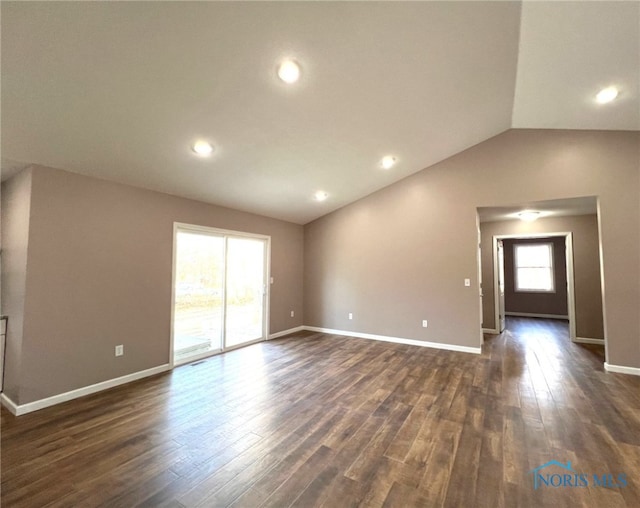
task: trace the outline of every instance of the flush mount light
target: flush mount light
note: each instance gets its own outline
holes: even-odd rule
[[[528,222],[532,222],[536,220],[541,216],[540,212],[534,211],[525,211],[518,213],[518,217],[523,221]]]
[[[381,165],[383,169],[389,169],[395,165],[397,160],[394,156],[389,155],[384,157],[383,157],[381,161]]]
[[[612,86],[602,89],[596,96],[596,101],[602,104],[608,103],[614,100],[618,95],[618,89]]]
[[[213,146],[209,142],[200,140],[193,144],[192,149],[196,154],[203,156],[207,156],[211,154],[213,150]]]
[[[327,199],[328,197],[328,193],[324,191],[320,190],[314,194],[314,199],[317,201],[323,201]]]
[[[298,81],[300,76],[300,67],[296,61],[292,60],[284,60],[279,66],[277,72],[279,78],[284,82],[290,84],[294,83]]]

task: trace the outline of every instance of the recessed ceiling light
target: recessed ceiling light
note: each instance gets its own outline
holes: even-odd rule
[[[203,156],[207,156],[211,154],[213,150],[213,146],[209,142],[200,140],[194,143],[192,147],[193,151],[199,155]]]
[[[596,95],[596,99],[598,103],[604,104],[613,101],[618,95],[618,89],[612,86],[603,89]]]
[[[279,78],[286,83],[290,84],[294,83],[298,81],[300,76],[300,66],[293,60],[284,60],[279,66],[277,72]]]
[[[320,190],[314,194],[314,199],[317,201],[323,201],[327,199],[328,197],[328,193],[324,191]]]
[[[534,211],[525,211],[518,213],[518,217],[523,221],[528,222],[532,222],[536,220],[541,216],[540,212]]]
[[[383,157],[381,161],[381,165],[383,169],[389,169],[395,165],[397,160],[394,156],[389,155],[384,157]]]

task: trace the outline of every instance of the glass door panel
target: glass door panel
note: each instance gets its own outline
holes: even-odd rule
[[[225,237],[178,230],[176,240],[175,293],[174,306],[174,362],[181,363],[222,349],[223,341],[225,254]]]
[[[227,237],[226,299],[226,310],[225,347],[232,347],[248,342],[264,338],[265,276],[265,265],[266,241],[261,239],[234,237]]]

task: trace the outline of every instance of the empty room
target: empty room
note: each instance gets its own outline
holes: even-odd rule
[[[9,507],[540,507],[638,507],[640,498],[640,1],[499,1],[345,2],[1,2],[1,81],[0,504]]]

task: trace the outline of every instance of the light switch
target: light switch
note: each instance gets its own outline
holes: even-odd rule
[[[464,279],[464,284],[466,287],[470,287],[471,286],[471,282],[470,279],[466,278],[468,279]]]

